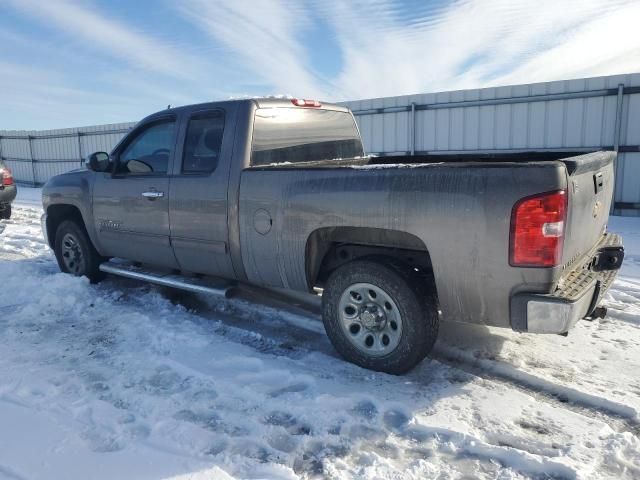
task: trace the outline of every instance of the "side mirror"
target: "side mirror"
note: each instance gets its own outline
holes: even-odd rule
[[[109,171],[111,164],[110,157],[108,153],[104,152],[95,152],[89,156],[88,163],[88,168],[93,171],[98,172],[105,172]]]

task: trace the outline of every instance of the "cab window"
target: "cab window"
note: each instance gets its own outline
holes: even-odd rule
[[[295,108],[262,108],[255,111],[251,163],[255,166],[341,159],[346,159],[363,156],[363,148],[353,116],[348,112],[319,109]]]
[[[218,165],[224,129],[224,114],[221,110],[197,114],[191,117],[187,129],[183,154],[182,173],[209,173],[214,172]]]
[[[174,146],[175,136],[175,120],[169,120],[155,123],[143,130],[130,141],[119,156],[116,173],[123,175],[153,175],[166,174],[168,170],[169,159]]]

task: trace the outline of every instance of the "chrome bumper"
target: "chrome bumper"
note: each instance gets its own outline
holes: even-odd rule
[[[531,333],[550,334],[562,334],[568,332],[578,321],[591,313],[591,308],[595,307],[594,298],[598,295],[597,288],[597,282],[594,281],[584,292],[580,298],[574,301],[569,301],[565,299],[548,295],[526,294],[516,295],[513,300],[513,304],[525,309],[526,315],[526,331]]]
[[[612,233],[606,233],[579,267],[567,273],[559,283],[555,291],[549,294],[523,293],[515,294],[511,299],[511,323],[514,330],[534,333],[548,333],[565,334],[581,319],[592,316],[595,309],[613,283],[624,258],[624,250],[621,237]]]

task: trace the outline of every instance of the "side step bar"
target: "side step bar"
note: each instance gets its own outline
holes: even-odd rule
[[[147,268],[140,267],[130,262],[118,261],[109,261],[100,265],[99,269],[103,272],[137,280],[140,280],[156,284],[198,293],[210,294],[230,298],[233,285],[222,280],[216,283],[202,280],[197,278],[187,278],[182,276],[167,272],[151,270]]]

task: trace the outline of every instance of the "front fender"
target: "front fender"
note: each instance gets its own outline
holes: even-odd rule
[[[74,207],[79,211],[86,230],[92,242],[98,251],[101,251],[98,237],[93,219],[92,208],[92,195],[94,179],[94,173],[88,170],[79,170],[52,177],[43,188],[42,198],[44,211],[50,221],[52,217],[49,215],[51,207],[58,205],[62,205]],[[49,245],[53,240],[52,235],[49,235]]]

